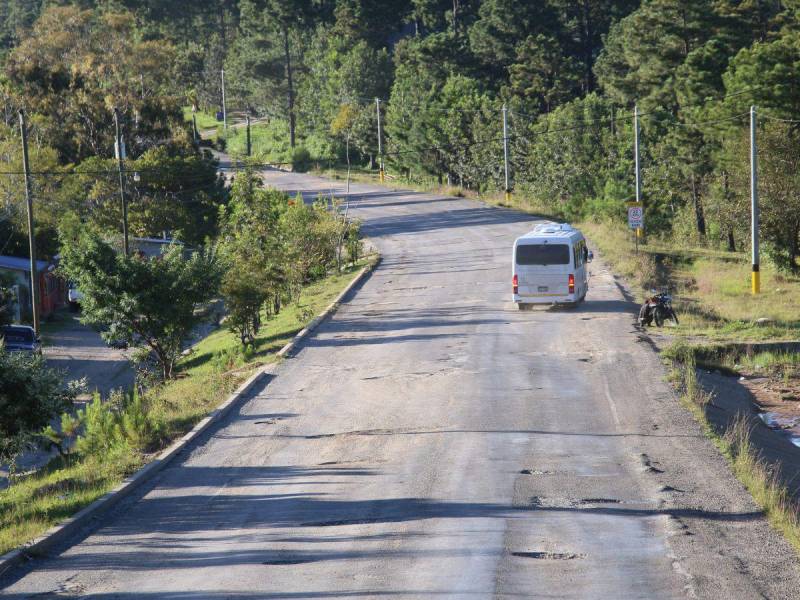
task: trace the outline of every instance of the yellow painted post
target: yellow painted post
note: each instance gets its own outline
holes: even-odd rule
[[[508,189],[505,193],[505,199],[506,203],[510,205],[511,203],[512,196],[511,191],[508,191]]]
[[[758,269],[758,265],[755,265],[752,274],[752,278],[751,282],[752,286],[752,292],[755,296],[760,293],[760,272]]]

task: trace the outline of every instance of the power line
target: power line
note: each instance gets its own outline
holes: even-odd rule
[[[776,117],[771,115],[765,114],[759,109],[758,116],[766,119],[779,122],[790,123],[797,124],[795,123],[800,123],[800,120],[794,119],[788,119]]]
[[[115,170],[78,171],[74,170],[68,171],[31,171],[29,174],[33,176],[99,176],[103,175],[116,176],[119,172]],[[184,175],[180,173],[172,173],[173,169],[169,168],[156,168],[138,169],[134,167],[129,167],[130,172],[142,174],[156,173],[161,174],[171,174],[176,177],[190,177],[199,178],[210,177],[211,174],[204,175],[199,173],[195,175]],[[229,166],[218,166],[216,171],[239,170],[244,170],[248,168],[262,168],[272,166],[279,166],[292,164],[287,162],[268,162],[245,165]],[[24,171],[0,171],[0,176],[5,175],[24,175]],[[126,173],[126,176],[130,177],[132,173]]]
[[[663,113],[676,119],[674,125],[687,128],[692,127],[698,128],[701,126],[732,121],[736,120],[748,115],[750,113],[743,113],[727,117],[717,119],[700,121],[698,122],[680,122],[677,116],[672,113]]]
[[[749,87],[749,88],[714,98],[707,98],[698,104],[680,106],[681,109],[698,108],[715,101],[719,102],[732,97],[739,96],[766,87],[762,85]],[[631,120],[635,117],[634,113],[620,115],[612,114],[607,116],[594,119],[574,119],[578,121],[585,123],[590,123]],[[646,112],[640,112],[638,117],[648,116],[659,113],[674,115],[670,110],[662,107],[657,107]],[[525,119],[531,122],[538,121],[539,118],[553,113],[536,116],[531,115],[518,111],[514,110],[509,112],[514,116],[521,116]]]

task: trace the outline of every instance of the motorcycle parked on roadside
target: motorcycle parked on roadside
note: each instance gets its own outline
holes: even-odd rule
[[[678,318],[672,306],[672,296],[665,292],[653,293],[653,295],[645,299],[640,311],[638,320],[641,327],[650,326],[654,321],[656,326],[661,327],[667,319],[671,319],[676,326],[679,323]]]

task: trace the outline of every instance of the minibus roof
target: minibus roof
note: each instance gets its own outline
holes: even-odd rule
[[[560,239],[565,241],[584,238],[580,231],[568,224],[546,223],[541,223],[534,227],[534,229],[518,238],[517,241],[523,243],[541,240]]]

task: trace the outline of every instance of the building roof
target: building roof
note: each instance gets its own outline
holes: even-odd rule
[[[26,272],[30,272],[30,259],[10,256],[0,255],[0,269],[6,269]],[[38,272],[47,271],[50,266],[48,262],[40,260],[36,261]]]

